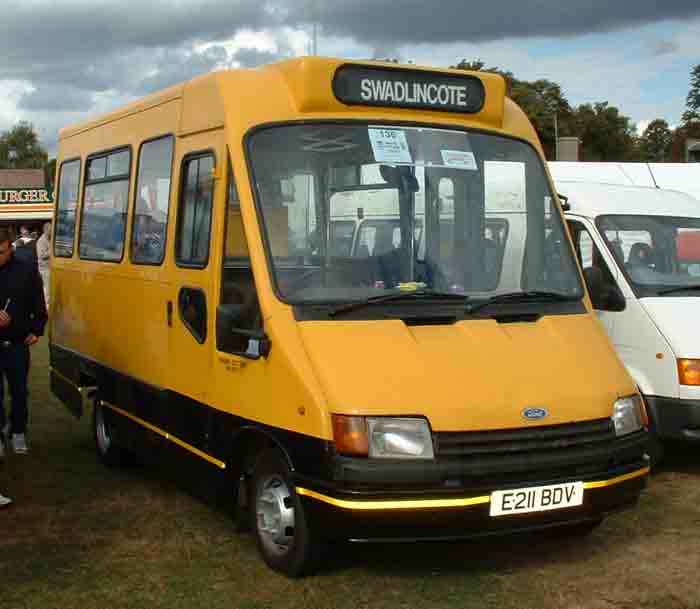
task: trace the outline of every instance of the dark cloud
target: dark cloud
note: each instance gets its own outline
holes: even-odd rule
[[[4,13],[0,25],[0,78],[28,81],[35,86],[61,85],[94,92],[120,87],[138,93],[183,79],[222,63],[219,57],[192,50],[202,43],[220,43],[243,31],[278,30],[281,26],[306,27],[315,19],[320,25],[323,37],[342,36],[371,46],[376,57],[399,57],[398,49],[422,43],[476,42],[518,36],[561,36],[623,28],[665,19],[681,19],[700,15],[699,0],[638,0],[633,4],[603,0],[497,0],[476,4],[460,0],[275,0],[152,0],[116,0],[23,0]],[[285,48],[276,53],[247,49],[231,59],[243,65],[256,65],[285,55]],[[27,97],[24,102],[35,108],[36,98]],[[655,52],[666,52],[666,47],[658,47]]]
[[[150,74],[141,80],[135,88],[135,93],[144,95],[193,78],[198,75],[206,73],[230,63],[229,54],[225,48],[219,45],[215,45],[202,51],[175,49],[161,49],[151,58],[153,67]]]
[[[565,36],[622,29],[669,19],[688,19],[700,15],[700,0],[638,0],[633,4],[603,0],[492,0],[483,4],[457,0],[132,0],[16,0],[0,21],[0,80],[19,80],[32,86],[33,90],[19,98],[18,108],[50,130],[62,120],[78,120],[134,98],[214,69],[233,65],[254,66],[291,55],[285,28],[308,28],[313,21],[319,24],[322,40],[337,36],[371,48],[375,57],[409,57],[412,44],[471,43],[518,37]],[[268,52],[246,47],[231,54],[222,44],[244,31],[273,33],[279,48]],[[672,52],[672,43],[661,41],[648,47],[653,54]]]
[[[568,36],[588,33],[613,31],[669,19],[684,19],[700,16],[700,2],[696,0],[636,0],[633,4],[603,0],[492,0],[481,3],[473,3],[462,0],[441,0],[437,2],[421,0],[307,0],[303,6],[288,17],[303,22],[317,21],[322,25],[325,36],[346,36],[371,45],[404,45],[424,43],[481,42],[515,37]]]
[[[96,0],[63,0],[59,2],[47,0],[43,2],[16,2],[12,11],[6,11],[0,23],[0,65],[31,68],[36,63],[40,64],[76,60],[89,61],[93,58],[135,48],[149,48],[172,47],[199,41],[219,41],[228,39],[241,29],[260,29],[274,27],[278,19],[264,2],[225,0],[151,0],[147,2]]]

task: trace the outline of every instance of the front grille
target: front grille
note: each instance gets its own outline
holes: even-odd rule
[[[476,432],[440,432],[434,433],[436,460],[444,464],[458,465],[462,476],[494,476],[524,480],[530,478],[551,478],[576,474],[581,475],[605,470],[612,466],[641,459],[643,451],[639,432],[621,440],[616,437],[612,421],[608,418],[587,422],[499,431]]]
[[[612,441],[616,438],[611,418],[587,422],[543,427],[525,428],[503,431],[471,432],[441,432],[436,434],[437,444],[437,457],[460,457],[467,458],[485,454],[493,455],[498,454],[510,455],[515,454],[523,454],[543,451],[554,452],[569,450],[575,447],[586,447]]]

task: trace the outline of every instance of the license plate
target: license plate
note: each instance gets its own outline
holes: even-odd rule
[[[498,491],[491,492],[490,511],[490,516],[501,516],[524,513],[548,511],[583,505],[583,482],[573,482],[569,483]]]

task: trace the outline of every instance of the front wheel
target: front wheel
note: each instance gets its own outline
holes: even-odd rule
[[[321,551],[321,544],[315,536],[308,516],[290,480],[290,471],[285,459],[276,451],[267,451],[258,463],[253,474],[250,512],[251,526],[259,550],[266,564],[271,568],[290,577],[297,577],[310,574],[318,567]]]
[[[96,398],[94,404],[92,421],[93,433],[96,450],[98,457],[105,465],[112,466],[117,466],[122,465],[126,462],[127,458],[126,452],[121,448],[115,444],[113,436],[112,418],[115,414],[104,406],[100,400]]]

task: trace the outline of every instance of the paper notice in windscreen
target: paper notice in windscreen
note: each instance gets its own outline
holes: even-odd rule
[[[476,171],[477,167],[476,161],[473,153],[468,151],[450,150],[441,150],[443,164],[448,167],[465,170]]]
[[[412,160],[410,150],[408,146],[405,132],[403,130],[391,129],[369,128],[368,133],[372,148],[375,160],[380,163],[401,164],[412,164]]]

